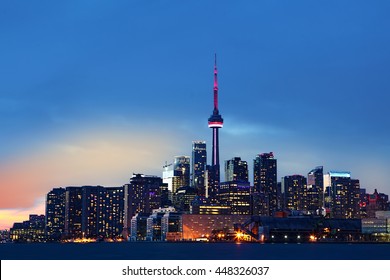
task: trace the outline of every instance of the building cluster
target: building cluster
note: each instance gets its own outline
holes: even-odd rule
[[[237,156],[225,162],[225,181],[220,182],[215,192],[210,191],[206,165],[206,142],[194,141],[192,148],[192,158],[185,156],[174,157],[172,164],[166,164],[163,168],[163,177],[138,174],[133,174],[128,184],[118,187],[91,186],[54,188],[46,196],[46,215],[31,215],[30,220],[22,223],[15,223],[10,232],[11,239],[15,241],[31,242],[88,239],[147,241],[182,240],[200,240],[204,238],[223,239],[231,239],[234,229],[245,232],[244,228],[236,225],[243,225],[255,217],[262,217],[261,223],[255,226],[268,228],[285,218],[302,223],[302,218],[321,218],[329,220],[349,219],[354,226],[357,219],[362,219],[360,225],[362,233],[388,233],[390,225],[388,212],[390,207],[388,196],[375,190],[371,195],[360,187],[359,180],[351,178],[350,172],[329,172],[324,174],[322,165],[308,172],[307,176],[299,175],[290,175],[281,177],[281,181],[277,182],[277,160],[272,153],[259,154],[254,160],[253,185],[248,181],[248,163]],[[271,232],[263,236],[269,239],[285,236],[287,229],[280,235]],[[310,235],[301,233],[299,238],[308,239]],[[282,225],[290,225],[285,221]]]
[[[376,192],[368,194],[360,186],[359,180],[352,178],[350,172],[331,172],[324,174],[322,165],[313,169],[306,175],[290,175],[282,177],[279,183],[277,177],[277,160],[272,152],[259,154],[253,160],[253,185],[248,179],[248,163],[237,156],[224,162],[225,178],[221,181],[219,151],[219,131],[223,126],[223,120],[218,107],[218,91],[217,68],[215,59],[213,92],[214,104],[212,114],[208,120],[208,125],[212,132],[211,165],[207,164],[206,141],[193,141],[192,146],[192,156],[175,156],[173,162],[163,166],[162,177],[136,174],[131,177],[129,183],[119,187],[90,186],[55,188],[47,194],[45,219],[37,226],[35,217],[22,224],[16,223],[11,230],[11,237],[15,240],[37,241],[42,240],[31,233],[32,229],[45,233],[43,239],[50,241],[62,240],[95,239],[117,240],[123,238],[133,240],[192,240],[202,238],[224,239],[230,237],[235,228],[256,239],[260,239],[260,233],[247,229],[248,224],[255,228],[264,228],[264,232],[261,236],[271,239],[276,234],[271,228],[286,227],[284,234],[290,231],[299,232],[297,226],[301,225],[304,232],[314,231],[322,234],[319,224],[328,224],[340,231],[349,228],[348,234],[356,233],[356,225],[367,225],[372,229],[379,228],[388,230],[386,215],[377,216],[378,211],[389,211],[388,195]],[[281,221],[289,217],[318,217],[305,222],[297,219]],[[360,223],[353,220],[363,218],[372,219],[370,223]],[[318,218],[331,220],[319,222]],[[351,222],[339,222],[340,218]]]

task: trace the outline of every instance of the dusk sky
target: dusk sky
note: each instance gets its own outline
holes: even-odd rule
[[[390,194],[388,174],[390,165],[390,115],[389,111],[390,75],[390,1],[356,1],[331,0],[219,1],[215,0],[125,1],[23,1],[3,0],[0,10],[0,229],[9,228],[13,222],[27,220],[29,213],[43,214],[45,196],[53,187],[91,185],[120,186],[127,183],[133,172],[161,176],[163,163],[171,162],[176,155],[191,155],[192,140],[206,140],[210,154],[211,131],[206,124],[213,108],[213,74],[214,52],[218,56],[219,106],[225,125],[220,131],[220,162],[238,156],[249,162],[250,179],[253,183],[253,160],[257,154],[272,151],[278,161],[278,177],[294,174],[306,175],[314,166],[323,165],[325,173],[331,170],[350,171],[353,178],[360,179],[361,187]]]

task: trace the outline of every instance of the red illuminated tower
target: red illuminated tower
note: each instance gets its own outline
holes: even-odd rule
[[[218,104],[218,85],[217,74],[218,74],[216,62],[216,54],[215,54],[214,77],[214,86],[213,90],[214,94],[214,106],[213,113],[208,120],[208,125],[212,130],[213,139],[212,144],[212,159],[211,168],[213,172],[212,177],[213,177],[212,181],[214,186],[211,186],[215,192],[218,187],[220,180],[220,175],[219,152],[219,129],[223,127],[223,119],[219,113]]]

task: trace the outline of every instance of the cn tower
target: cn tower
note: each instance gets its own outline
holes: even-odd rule
[[[213,137],[212,146],[212,163],[211,165],[215,173],[214,178],[219,185],[220,179],[220,175],[219,152],[219,129],[223,127],[223,119],[219,113],[218,104],[218,84],[217,75],[218,73],[217,68],[217,64],[216,55],[215,53],[214,76],[214,86],[213,90],[214,96],[214,107],[213,112],[208,121],[208,125],[212,130],[212,139]]]

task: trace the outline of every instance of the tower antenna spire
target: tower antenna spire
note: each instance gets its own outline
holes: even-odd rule
[[[214,73],[214,89],[213,87],[214,93],[214,110],[218,115],[218,81],[217,76],[218,72],[217,67],[217,56],[215,52],[215,56]]]

